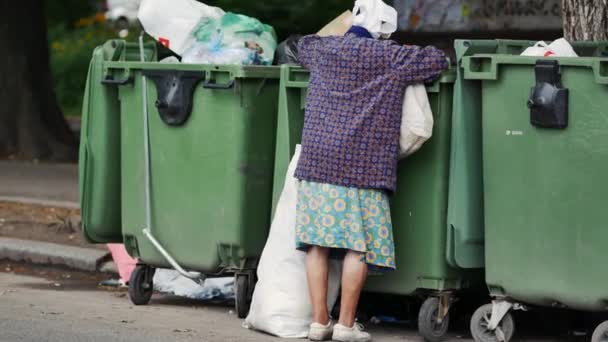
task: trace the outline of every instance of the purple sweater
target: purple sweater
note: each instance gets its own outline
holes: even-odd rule
[[[355,188],[384,189],[392,192],[396,191],[396,177],[402,107],[405,88],[410,84],[431,81],[439,76],[448,66],[447,58],[443,52],[433,47],[401,46],[392,41],[383,41],[360,37],[349,32],[345,37],[321,37],[314,35],[303,37],[299,43],[299,60],[311,73],[306,105],[301,154],[295,175],[298,179]]]

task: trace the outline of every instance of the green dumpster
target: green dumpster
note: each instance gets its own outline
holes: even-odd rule
[[[82,117],[79,164],[79,184],[82,224],[84,235],[91,243],[101,243],[122,242],[121,222],[120,139],[120,104],[117,91],[118,86],[114,80],[104,78],[104,65],[105,61],[132,60],[139,60],[139,46],[135,44],[128,44],[123,41],[113,40],[95,49],[90,63],[84,95]],[[145,45],[145,55],[148,60],[156,58],[156,52],[155,45]]]
[[[465,79],[463,67],[458,67],[456,71],[457,76],[454,87],[454,99],[452,119],[451,147],[448,200],[448,261],[453,267],[474,268],[483,267],[485,263],[484,256],[484,234],[482,160],[482,142],[480,81],[476,80]],[[456,40],[455,47],[457,64],[461,66],[463,58],[477,54],[519,55],[527,48],[534,45],[536,41],[518,40],[502,40]],[[572,45],[580,56],[599,56],[607,53],[606,42],[577,42]]]
[[[126,250],[141,263],[133,273],[129,287],[130,299],[136,304],[147,304],[152,293],[151,282],[155,267],[174,268],[185,276],[198,280],[208,276],[235,274],[237,313],[242,317],[246,315],[254,283],[255,268],[265,243],[270,225],[279,73],[279,67],[205,65],[122,60],[105,60],[97,72],[103,74],[102,78],[113,83],[119,100],[120,152],[120,205],[122,234]]]
[[[446,228],[448,197],[449,169],[452,119],[452,94],[455,75],[453,71],[448,71],[436,82],[426,87],[435,121],[432,138],[415,154],[399,162],[398,191],[391,200],[391,210],[396,248],[397,270],[388,274],[367,279],[366,291],[410,296],[419,295],[427,298],[419,314],[419,330],[426,340],[437,341],[447,332],[449,321],[448,310],[456,291],[475,285],[481,285],[483,277],[480,270],[453,267],[448,262],[447,254],[448,236]],[[278,201],[289,161],[301,137],[309,73],[300,67],[282,65],[281,70],[281,84],[279,96],[279,112],[277,122],[277,141],[275,161],[274,204]]]
[[[462,58],[461,66],[464,79],[475,87],[482,121],[482,132],[486,283],[495,302],[479,308],[471,320],[471,329],[476,342],[495,341],[502,336],[506,342],[513,336],[514,322],[508,310],[521,308],[524,304],[589,311],[605,311],[608,295],[604,285],[608,278],[603,268],[608,261],[605,249],[608,233],[604,226],[608,219],[608,213],[603,206],[608,190],[608,184],[604,179],[608,169],[608,59],[594,56],[606,56],[606,42],[574,44],[575,49],[583,58],[545,58],[516,56],[499,53],[473,53]]]
[[[448,263],[453,267],[466,268],[484,268],[483,194],[482,170],[481,161],[481,118],[478,89],[478,84],[470,82],[464,79],[462,69],[456,68],[456,80],[454,86],[449,172],[447,220],[448,239],[447,252]],[[463,41],[455,45],[457,64],[460,64],[463,57],[480,52],[489,53],[519,54],[526,48],[536,43],[532,41],[510,40],[478,40],[476,41]]]

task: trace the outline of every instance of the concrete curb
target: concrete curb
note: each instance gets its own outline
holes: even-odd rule
[[[19,262],[27,262],[36,264],[55,265],[59,265],[83,271],[97,271],[108,259],[109,251],[63,245],[51,243],[10,238],[0,237],[0,259],[6,259]]]
[[[54,207],[70,209],[80,209],[79,203],[75,202],[68,201],[64,201],[45,199],[33,198],[29,197],[9,196],[0,196],[0,201],[17,203],[35,205],[47,206]]]

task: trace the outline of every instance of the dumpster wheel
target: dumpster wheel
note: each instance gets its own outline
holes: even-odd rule
[[[419,334],[423,337],[425,341],[432,342],[439,342],[443,339],[449,328],[449,297],[434,297],[428,297],[423,303],[420,309],[418,317],[418,326]],[[445,299],[447,299],[448,306],[441,305],[442,301],[445,303]]]
[[[591,342],[608,342],[608,321],[605,321],[596,328],[592,336],[592,338]]]
[[[515,329],[514,321],[511,313],[507,312],[502,319],[495,330],[491,330],[488,328],[492,315],[492,304],[486,304],[476,310],[472,317],[470,327],[472,336],[476,342],[508,342],[512,339]]]
[[[153,277],[156,270],[148,265],[138,264],[132,273],[130,278],[128,292],[131,302],[136,305],[147,305],[149,302],[153,293]]]
[[[250,294],[251,290],[250,279],[251,275],[245,274],[237,274],[235,277],[235,308],[238,318],[246,318],[250,308]]]

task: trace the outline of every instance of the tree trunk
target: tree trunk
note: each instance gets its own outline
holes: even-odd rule
[[[564,25],[564,37],[570,41],[584,40],[593,41],[608,40],[608,0],[562,0],[562,13]]]
[[[0,1],[0,41],[2,45],[0,56],[0,158],[11,156],[18,158],[58,161],[74,161],[77,157],[77,142],[69,128],[58,105],[52,84],[49,62],[49,54],[44,6],[44,0],[21,0],[19,1]]]

